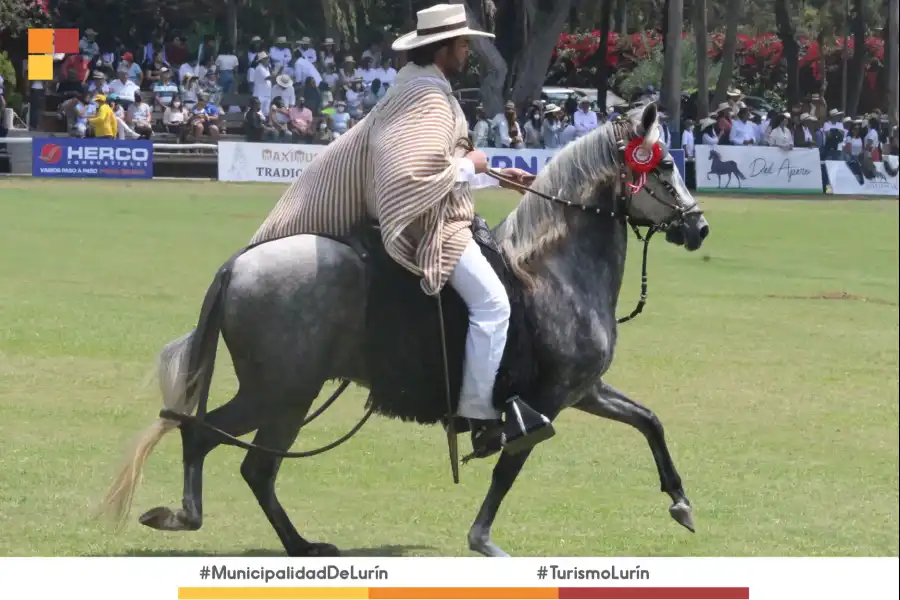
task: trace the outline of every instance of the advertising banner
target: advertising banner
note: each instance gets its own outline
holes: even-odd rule
[[[870,180],[863,177],[863,185],[858,180],[847,163],[843,161],[826,161],[826,171],[832,194],[839,195],[878,195],[891,196],[896,199],[900,194],[900,187],[898,187],[898,175],[890,176],[886,171],[882,162],[874,163],[878,174]],[[894,156],[887,156],[886,159],[896,172],[898,168],[898,158]]]
[[[785,150],[776,147],[758,146],[738,146],[696,145],[696,179],[697,191],[707,192],[738,191],[747,193],[796,194],[823,194],[823,189],[819,150],[812,148]]]
[[[89,178],[150,179],[153,175],[153,145],[149,140],[120,140],[85,138],[34,138],[32,142],[32,175],[36,177],[67,178]]]
[[[319,145],[237,142],[221,141],[218,145],[218,179],[222,181],[243,182],[261,182],[292,183],[325,147]]]

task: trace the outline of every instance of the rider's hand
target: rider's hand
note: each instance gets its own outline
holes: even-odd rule
[[[482,151],[478,150],[474,150],[466,154],[465,158],[469,160],[473,163],[476,173],[478,174],[487,172],[488,168],[488,160],[487,155]]]
[[[499,174],[505,178],[524,185],[530,185],[535,179],[536,176],[524,170],[516,168],[505,168],[499,170]]]

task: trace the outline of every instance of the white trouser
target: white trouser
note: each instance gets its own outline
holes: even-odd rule
[[[502,283],[474,240],[471,240],[449,279],[449,284],[462,298],[469,309],[469,325],[465,348],[464,370],[457,414],[461,417],[473,419],[495,419],[501,416],[493,406],[493,387],[505,347],[510,315],[510,306],[507,293]]]

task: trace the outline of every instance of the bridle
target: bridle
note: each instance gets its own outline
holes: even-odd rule
[[[612,207],[604,207],[565,200],[555,195],[547,194],[502,176],[499,171],[489,168],[487,174],[513,189],[534,194],[542,199],[562,205],[567,208],[578,209],[604,217],[628,223],[638,240],[643,243],[641,275],[641,293],[636,306],[628,316],[617,319],[617,323],[624,323],[634,318],[642,312],[648,297],[648,284],[647,267],[649,244],[651,239],[656,232],[668,230],[673,227],[683,225],[689,215],[701,216],[703,212],[696,201],[688,206],[680,206],[660,197],[649,187],[640,182],[640,176],[627,166],[624,156],[627,142],[634,137],[622,124],[616,122],[616,139],[619,153],[617,182]],[[641,190],[654,200],[669,209],[669,215],[662,221],[656,222],[630,214],[633,196]],[[679,197],[677,190],[667,181],[657,177],[657,181],[675,198]],[[658,165],[652,172],[655,176],[661,170]],[[669,161],[663,168],[676,168]],[[646,233],[641,234],[639,227],[646,227]]]

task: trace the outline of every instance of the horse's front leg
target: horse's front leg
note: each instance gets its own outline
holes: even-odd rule
[[[473,551],[489,557],[505,557],[510,556],[491,540],[491,528],[501,505],[532,451],[529,449],[513,456],[503,451],[493,471],[491,485],[468,535],[469,548]]]
[[[650,409],[631,399],[611,386],[601,381],[594,386],[590,393],[579,400],[573,407],[584,412],[600,417],[628,424],[639,430],[647,439],[658,470],[662,491],[668,494],[673,502],[669,510],[671,517],[693,533],[695,530],[691,505],[683,490],[681,479],[676,470],[665,440],[663,426],[658,418]]]

